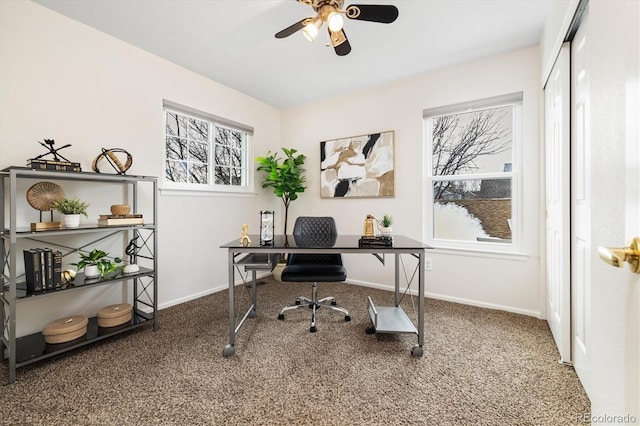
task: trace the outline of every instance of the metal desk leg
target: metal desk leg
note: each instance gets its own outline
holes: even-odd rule
[[[252,309],[248,315],[248,316],[253,318],[257,316],[257,275],[256,277],[257,272],[254,268],[252,271],[252,288],[251,292],[252,302]]]
[[[228,256],[228,264],[229,286],[229,343],[223,348],[223,357],[231,357],[235,352],[235,346],[234,348],[236,331],[235,320],[235,301],[234,268],[234,253],[229,249]]]
[[[416,357],[420,357],[423,355],[424,333],[424,299],[425,295],[424,277],[425,273],[424,268],[424,250],[421,250],[418,254],[418,261],[419,269],[418,273],[419,277],[418,317],[418,345],[412,348],[412,355]]]

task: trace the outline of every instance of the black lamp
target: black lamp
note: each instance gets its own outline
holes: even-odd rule
[[[273,243],[275,224],[275,211],[260,211],[260,246],[268,245],[272,245]]]

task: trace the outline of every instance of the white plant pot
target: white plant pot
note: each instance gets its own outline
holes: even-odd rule
[[[97,265],[86,265],[84,268],[84,274],[86,278],[95,278],[100,276],[100,273]]]
[[[382,227],[380,228],[381,234],[382,236],[387,237],[391,237],[392,235],[392,227]]]
[[[64,226],[67,228],[74,228],[79,227],[80,223],[80,214],[65,214],[63,218],[64,220]]]

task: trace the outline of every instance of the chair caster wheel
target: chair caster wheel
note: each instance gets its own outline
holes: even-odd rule
[[[331,305],[336,306],[337,304],[336,300],[332,300],[331,303]]]
[[[235,353],[235,349],[233,345],[228,344],[224,347],[223,352],[223,357],[227,358],[228,357],[233,356]]]
[[[417,357],[422,357],[423,355],[423,348],[419,346],[414,346],[411,350],[411,352],[412,356]]]
[[[371,335],[369,334],[374,334],[376,330],[375,329],[374,327],[368,327],[365,329],[365,333]]]
[[[300,300],[296,300],[295,305],[300,305],[301,303],[301,301]]]
[[[350,315],[346,315],[345,318],[345,322],[347,322],[351,321],[351,319]]]
[[[285,319],[285,315],[283,314],[279,314],[278,317],[279,320],[283,320]]]
[[[310,332],[315,332],[317,331],[317,327],[315,326],[311,326],[310,328]]]

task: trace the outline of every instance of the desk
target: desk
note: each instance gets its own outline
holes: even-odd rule
[[[424,259],[425,249],[432,248],[422,243],[404,236],[394,236],[393,247],[359,247],[360,235],[339,235],[332,246],[301,246],[292,235],[276,235],[271,245],[259,246],[260,235],[250,235],[251,245],[246,247],[241,244],[239,238],[219,247],[228,249],[229,307],[229,341],[223,350],[223,357],[235,355],[235,338],[246,319],[256,315],[257,298],[255,288],[255,278],[252,285],[252,303],[242,319],[236,325],[235,298],[235,269],[248,263],[252,268],[269,269],[274,256],[284,253],[345,253],[372,254],[384,264],[384,254],[391,254],[395,255],[395,306],[387,308],[376,308],[369,297],[368,309],[374,326],[366,332],[393,333],[415,333],[419,341],[411,350],[411,354],[416,357],[423,356],[424,330]],[[417,259],[418,289],[418,325],[414,326],[399,306],[400,300],[400,258],[401,254],[409,254]],[[256,256],[266,259],[262,268],[255,263]],[[411,274],[411,282],[415,275]]]

